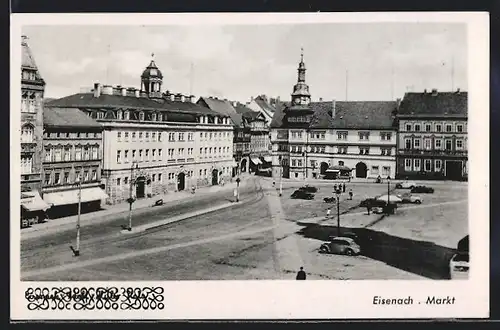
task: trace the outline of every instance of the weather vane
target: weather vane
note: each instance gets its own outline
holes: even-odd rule
[[[303,61],[304,49],[305,48],[301,47],[301,61]]]
[[[154,58],[154,53],[151,53],[152,61]]]

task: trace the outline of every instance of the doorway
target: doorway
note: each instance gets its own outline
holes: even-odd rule
[[[212,172],[212,185],[218,185],[218,171],[217,169],[213,169]]]
[[[323,175],[324,175],[326,171],[329,167],[328,163],[324,162],[321,162],[320,167],[320,174]]]
[[[445,175],[447,179],[452,180],[461,180],[462,178],[462,171],[463,167],[462,165],[462,161],[446,161],[445,168]]]
[[[141,176],[142,177],[138,177],[136,181],[136,198],[144,198],[145,196],[145,184],[146,182],[145,177]]]
[[[179,191],[183,191],[185,188],[185,173],[182,172],[178,174],[177,186],[177,190]]]
[[[359,178],[366,178],[367,176],[367,166],[365,163],[361,162],[360,162],[356,164],[356,177]]]
[[[240,173],[242,173],[246,172],[247,166],[247,159],[245,158],[244,157],[241,161],[240,169]]]

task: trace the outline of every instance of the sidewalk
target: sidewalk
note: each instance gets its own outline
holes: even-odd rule
[[[313,179],[311,178],[306,180],[302,179],[293,179],[283,178],[281,182],[286,183],[294,184],[299,183],[313,185],[317,183],[326,184],[332,184],[332,185],[340,183],[353,184],[364,184],[371,183],[375,184],[375,178],[353,178],[349,181],[344,179],[333,180],[323,179]],[[429,180],[407,180],[417,183],[415,184],[427,185],[431,186],[436,184],[439,185],[444,184],[462,186],[466,187],[468,184],[468,182],[458,181],[451,181]],[[260,180],[271,181],[275,180],[277,187],[279,184],[279,178],[275,179],[271,177],[260,177]],[[391,184],[401,183],[406,180],[400,179],[391,179]],[[387,180],[383,180],[381,184],[387,184]]]
[[[137,200],[133,205],[133,210],[135,211],[148,208],[154,205],[155,201],[162,198],[165,204],[173,203],[182,200],[184,201],[192,199],[222,191],[231,191],[236,188],[236,181],[231,183],[227,183],[223,186],[210,186],[198,188],[194,195],[187,191],[173,192],[158,195],[148,198]],[[46,234],[75,228],[77,220],[77,215],[67,217],[52,219],[40,224],[36,224],[29,228],[20,229],[21,239],[31,238],[37,236],[37,232],[43,231]],[[113,220],[110,216],[128,212],[129,208],[129,203],[121,203],[113,205],[106,205],[103,210],[84,214],[80,216],[81,227],[90,224],[102,223]],[[240,188],[245,186],[246,184],[253,176],[241,176]]]

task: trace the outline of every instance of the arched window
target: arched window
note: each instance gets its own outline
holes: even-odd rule
[[[117,113],[117,119],[121,120],[122,118],[123,120],[123,114],[122,110],[118,110]]]
[[[140,112],[139,115],[139,120],[143,121],[145,117],[144,112]]]
[[[34,94],[29,97],[28,112],[32,113],[36,113],[36,99]]]
[[[33,126],[29,125],[24,125],[21,130],[21,143],[31,143],[33,142],[34,130]]]

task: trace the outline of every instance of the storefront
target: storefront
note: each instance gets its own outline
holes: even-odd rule
[[[262,163],[259,158],[255,157],[251,157],[250,159],[251,161],[250,168],[250,172],[252,173],[256,173],[258,171],[259,167]]]
[[[31,225],[35,223],[43,222],[45,218],[47,218],[46,212],[51,206],[43,200],[40,195],[38,191],[30,191],[26,192],[21,192],[21,226],[26,227]]]
[[[51,218],[56,218],[78,214],[78,203],[81,202],[81,213],[87,213],[99,210],[101,207],[101,202],[109,197],[100,187],[81,188],[81,196],[79,199],[79,194],[80,190],[78,189],[69,190],[45,193],[43,198],[45,202],[52,206],[48,212]]]

